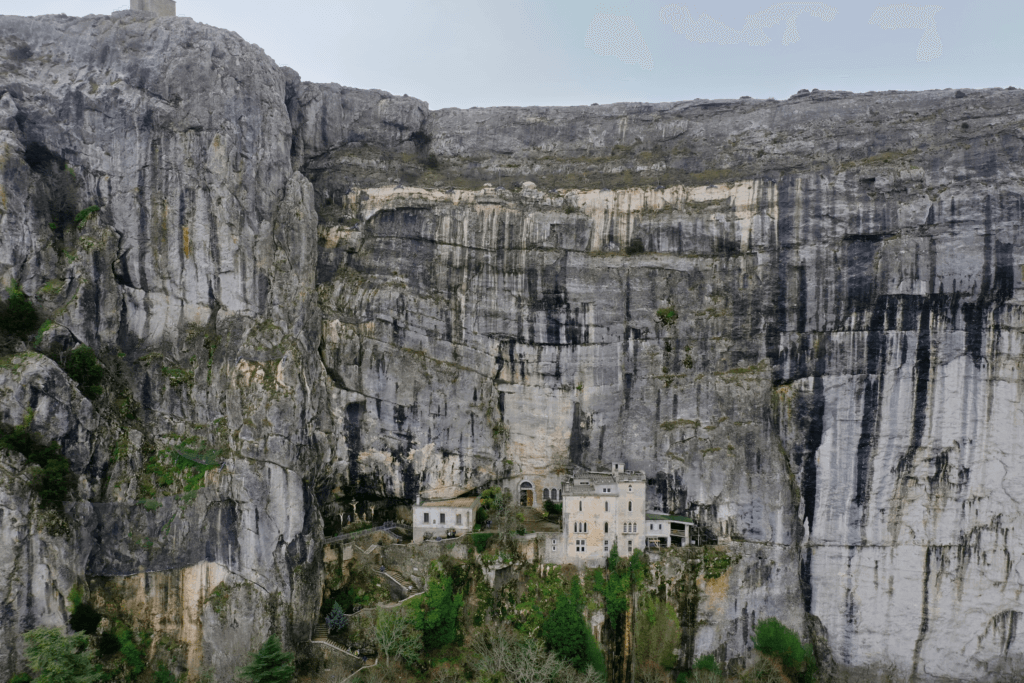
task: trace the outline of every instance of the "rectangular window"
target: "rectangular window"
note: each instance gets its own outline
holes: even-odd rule
[[[579,503],[579,511],[582,511],[582,499]]]
[[[604,542],[604,551],[607,552],[609,551],[609,542],[610,541],[606,540]]]
[[[659,523],[658,528],[660,530],[662,530],[662,525],[663,524]]]
[[[429,513],[424,513],[423,516],[423,522],[425,523],[429,523]]]
[[[627,544],[627,550],[631,555],[633,548],[633,543],[631,539]]]
[[[626,523],[624,523],[623,528],[623,533],[625,533],[628,531],[628,527]]]
[[[456,523],[457,525],[461,525],[462,523],[462,516],[461,514],[457,514],[456,519]]]
[[[581,539],[576,541],[576,551],[579,552],[585,552],[585,539]]]
[[[440,513],[440,523],[443,524],[445,523],[445,515],[444,513]]]
[[[605,504],[604,502],[605,510],[607,513],[609,510],[609,504],[606,500]]]

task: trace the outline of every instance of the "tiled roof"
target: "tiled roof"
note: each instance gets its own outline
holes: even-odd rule
[[[694,524],[694,520],[688,517],[677,515],[671,515],[660,513],[646,512],[646,520],[659,521],[666,521]]]
[[[458,508],[469,508],[473,507],[479,503],[479,497],[461,497],[461,498],[441,500],[422,501],[417,507],[428,507],[433,508],[437,507]]]

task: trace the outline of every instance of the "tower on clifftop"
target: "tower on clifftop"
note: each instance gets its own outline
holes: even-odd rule
[[[130,9],[153,12],[159,16],[176,16],[176,4],[175,0],[131,0]]]

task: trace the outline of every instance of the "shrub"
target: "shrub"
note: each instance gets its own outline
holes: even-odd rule
[[[148,644],[145,638],[141,649],[136,643],[132,631],[125,627],[117,629],[116,636],[120,644],[120,650],[133,677],[139,676],[146,668],[146,663],[144,651]]]
[[[776,658],[782,666],[785,674],[791,678],[803,681],[812,681],[817,667],[811,647],[803,645],[796,633],[785,626],[774,617],[758,622],[755,633],[755,648],[765,655]]]
[[[678,318],[678,314],[674,308],[667,307],[669,308],[661,308],[656,311],[656,316],[661,324],[666,325],[674,324]]]
[[[0,447],[17,451],[24,455],[31,464],[38,465],[41,469],[32,473],[29,486],[40,496],[43,507],[60,509],[63,502],[68,499],[74,483],[69,464],[55,441],[44,443],[31,433],[26,426],[24,425],[12,429],[0,425]]]
[[[82,345],[77,347],[68,354],[64,366],[66,372],[79,386],[83,394],[90,400],[96,400],[101,394],[104,389],[101,385],[104,375],[104,371],[101,365],[97,362],[94,352],[90,347]]]
[[[74,218],[75,226],[78,227],[94,215],[100,211],[98,206],[93,205],[77,213]]]
[[[638,237],[633,237],[625,248],[625,255],[633,255],[640,254],[645,252],[645,247],[642,239]]]
[[[468,535],[466,537],[469,544],[473,546],[478,553],[483,554],[486,550],[493,535],[493,533],[475,533]]]
[[[14,675],[9,679],[9,683],[31,683],[32,678],[29,674],[25,673],[19,673]]]
[[[721,670],[713,655],[709,654],[702,655],[694,665],[694,671],[705,671],[713,673],[722,674]]]
[[[162,664],[156,672],[153,679],[155,683],[176,683],[177,679],[170,671],[165,664]]]
[[[36,329],[39,321],[35,308],[21,289],[17,282],[9,290],[10,295],[8,301],[0,307],[0,330],[10,334],[21,335],[28,333]]]
[[[550,500],[545,500],[543,507],[544,509],[549,515],[557,517],[561,517],[562,513],[562,505]]]
[[[95,634],[97,628],[102,618],[98,611],[88,603],[82,602],[75,607],[69,620],[69,624],[73,631],[83,631],[88,634]]]

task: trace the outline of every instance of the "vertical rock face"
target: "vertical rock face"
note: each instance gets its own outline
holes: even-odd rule
[[[776,616],[828,643],[839,665],[863,677],[890,670],[918,680],[1010,680],[1024,669],[1019,639],[1022,480],[1014,458],[1024,427],[1018,399],[1022,120],[1020,91],[800,95],[785,103],[751,100],[565,108],[431,110],[413,98],[304,82],[237,36],[181,19],[126,12],[107,17],[0,18],[0,279],[20,283],[49,321],[30,345],[58,353],[80,342],[95,348],[109,375],[103,397],[89,402],[55,362],[29,351],[0,358],[0,418],[61,442],[78,480],[66,523],[35,506],[21,456],[3,455],[0,485],[0,614],[1,676],[21,665],[20,633],[37,625],[64,623],[69,590],[77,583],[95,601],[116,602],[156,634],[187,645],[180,665],[226,677],[272,629],[295,645],[306,638],[320,602],[321,507],[336,486],[361,515],[367,499],[408,500],[419,492],[453,496],[496,478],[538,479],[619,459],[648,474],[651,508],[693,515],[720,538],[740,538],[739,559],[691,612],[710,622],[691,635],[689,648],[736,657],[748,651],[755,615]],[[198,449],[217,458],[199,482],[152,486],[155,469]]]
[[[0,619],[6,671],[22,665],[20,633],[35,626],[65,623],[68,591],[76,581],[93,601],[133,595],[171,601],[135,611],[128,596],[121,607],[136,623],[188,646],[183,661],[195,675],[210,668],[218,678],[230,675],[246,653],[274,629],[293,642],[306,639],[319,602],[320,583],[315,553],[322,529],[311,486],[324,458],[317,444],[330,419],[318,357],[319,321],[315,297],[316,219],[309,182],[291,167],[291,124],[285,103],[286,75],[257,48],[228,33],[183,20],[126,12],[110,17],[5,18],[0,22],[7,128],[3,133],[3,214],[0,223],[0,261],[5,285],[17,280],[52,322],[40,336],[39,347],[67,348],[79,341],[95,348],[108,371],[104,397],[91,404],[53,362],[30,354],[14,355],[2,386],[13,398],[1,401],[7,424],[18,424],[29,406],[42,435],[59,438],[79,479],[77,502],[67,515],[71,527],[55,537],[42,533],[20,470],[13,468],[0,525],[0,557],[7,567],[4,585],[20,587]],[[205,474],[205,486],[188,495],[173,486],[143,493],[139,476],[185,438],[218,453],[221,466]],[[208,605],[218,588],[230,599],[217,616]],[[232,617],[233,636],[225,639],[220,623],[243,610],[245,617]],[[95,217],[76,222],[75,214],[88,206],[100,207]]]

